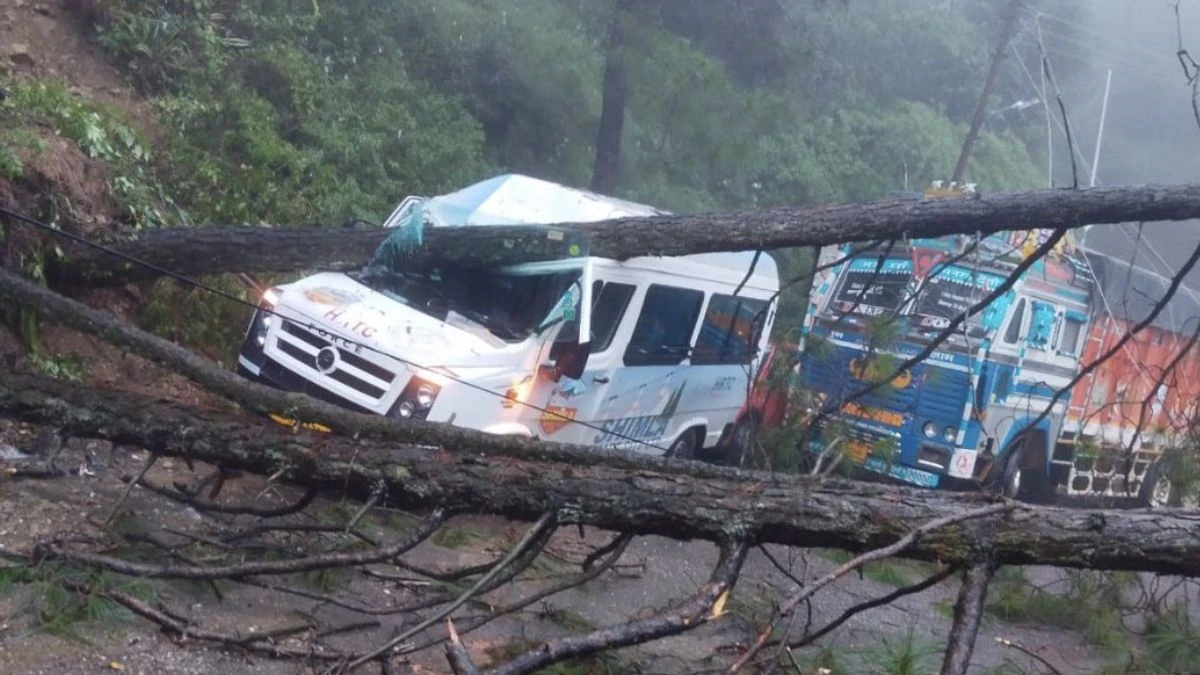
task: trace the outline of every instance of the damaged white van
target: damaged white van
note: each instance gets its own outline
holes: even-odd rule
[[[238,357],[239,374],[286,390],[301,391],[348,408],[405,419],[422,419],[486,431],[690,458],[714,447],[734,421],[773,324],[779,280],[773,258],[746,252],[614,260],[589,255],[586,234],[556,225],[665,214],[660,210],[519,175],[503,175],[443,196],[406,199],[383,225],[394,230],[361,272],[316,274],[266,291],[255,314]],[[541,255],[534,261],[490,267],[455,264],[409,266],[400,250],[420,245],[422,233],[438,227],[486,227],[490,225],[528,226],[529,236],[563,244],[561,255]]]

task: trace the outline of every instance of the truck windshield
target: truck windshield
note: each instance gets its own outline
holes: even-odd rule
[[[1002,278],[996,275],[978,272],[970,268],[959,266],[949,266],[937,270],[936,274],[928,279],[918,293],[913,306],[914,326],[918,333],[935,333],[949,326],[952,321],[965,312],[1003,282]],[[965,328],[971,338],[983,337],[985,331],[982,326],[982,313],[978,313],[966,319]]]
[[[359,282],[415,309],[443,321],[455,313],[481,326],[504,341],[512,343],[520,342],[534,333],[573,283],[581,278],[582,270],[576,269],[517,273],[497,268],[459,267],[443,267],[434,271],[401,271],[388,266],[372,266],[358,275]]]
[[[907,299],[909,285],[913,277],[913,268],[911,260],[906,258],[885,259],[881,265],[878,258],[857,258],[848,262],[839,289],[828,305],[827,313],[836,316],[846,314],[865,316],[878,316],[887,313],[897,313]]]

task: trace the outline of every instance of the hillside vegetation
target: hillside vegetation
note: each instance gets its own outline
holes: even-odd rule
[[[698,12],[692,3],[609,0],[413,0],[408,2],[289,0],[243,3],[218,0],[94,0],[72,4],[87,36],[151,105],[140,118],[76,93],[54,76],[10,71],[1,84],[10,90],[0,123],[0,176],[25,185],[23,205],[35,215],[79,230],[216,224],[337,225],[356,217],[378,222],[404,195],[446,192],[500,172],[521,172],[585,188],[592,182],[608,66],[621,65],[620,101],[624,110],[613,194],[683,212],[875,198],[950,176],[1000,27],[999,10],[984,0],[896,3],[883,0],[713,0]],[[990,115],[966,174],[989,190],[1037,187],[1042,115]],[[53,137],[67,140],[102,168],[105,203],[78,204],[69,194],[47,199],[35,169]],[[226,331],[173,328],[174,337],[220,350]],[[803,289],[788,296],[778,331],[787,332],[803,299]],[[808,252],[779,252],[787,276],[807,267]],[[158,307],[191,303],[178,288],[159,288]],[[993,100],[1013,100],[1023,83],[1003,76]],[[241,316],[209,308],[212,325],[241,324]]]

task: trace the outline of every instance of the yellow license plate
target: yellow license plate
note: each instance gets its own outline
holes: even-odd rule
[[[846,443],[844,453],[847,459],[855,463],[864,463],[872,448],[867,444],[859,441],[850,441]]]
[[[272,413],[268,414],[272,420],[281,425],[290,428],[302,428],[310,431],[314,431],[322,433],[331,433],[331,429],[318,423],[312,422],[298,423],[295,419]]]

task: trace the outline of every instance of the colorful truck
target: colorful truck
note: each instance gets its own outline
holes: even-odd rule
[[[1095,252],[1077,247],[1070,235],[1021,274],[1007,290],[995,291],[1050,234],[1046,231],[1010,231],[981,238],[955,237],[898,241],[864,250],[853,245],[823,248],[802,333],[800,383],[832,415],[815,417],[800,451],[809,461],[847,461],[856,471],[929,488],[969,489],[990,488],[1023,500],[1046,503],[1065,495],[1132,499],[1147,505],[1176,500],[1163,450],[1185,442],[1196,396],[1198,360],[1190,351],[1177,358],[1187,341],[1180,322],[1160,320],[1093,372],[1083,370],[1141,318],[1105,300],[1123,286],[1153,285],[1138,292],[1152,298],[1163,297],[1165,281]],[[995,298],[938,344],[937,337],[952,321],[989,296]],[[968,196],[973,188],[936,186],[922,197]],[[1174,311],[1197,321],[1194,298],[1181,294]],[[926,351],[925,358],[907,368],[899,367]]]

